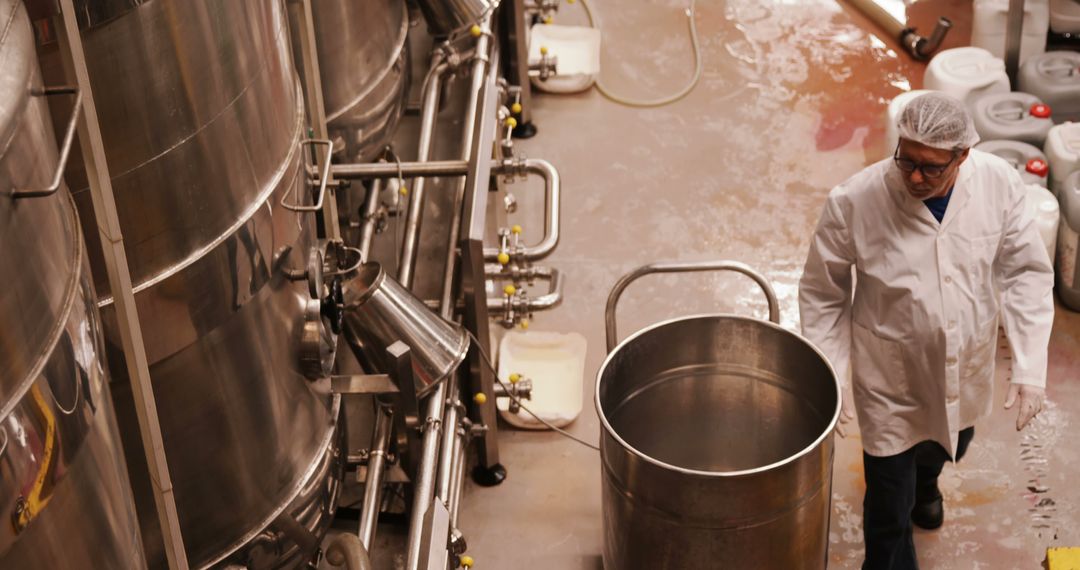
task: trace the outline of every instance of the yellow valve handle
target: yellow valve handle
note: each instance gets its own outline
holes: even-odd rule
[[[511,284],[509,284],[505,286],[503,290],[506,295],[514,295],[517,291],[515,286]]]
[[[510,260],[510,256],[504,252],[500,252],[497,257],[497,261],[502,265],[507,265]]]
[[[524,329],[528,329],[529,327],[529,320],[527,319],[521,319],[520,324],[520,328]]]
[[[475,563],[473,558],[467,555],[460,556],[460,563],[463,568],[471,568]]]
[[[515,114],[519,114],[521,113],[523,109],[521,104],[519,103],[513,103],[511,107],[511,112]]]
[[[407,187],[402,185],[399,189],[399,194],[402,196],[407,196],[409,191]]]
[[[508,379],[511,384],[515,384],[518,383],[521,379],[521,375],[516,373],[511,373],[513,374],[510,374]]]
[[[516,127],[517,125],[517,120],[513,117],[507,117],[504,122],[504,124],[512,129]]]
[[[546,24],[551,24],[553,21],[553,17],[551,16],[545,16],[543,20],[543,23]]]
[[[540,54],[543,56],[548,54],[548,48],[545,46],[541,46],[540,49]]]
[[[512,226],[511,231],[513,234],[517,234],[519,235],[521,234],[523,230],[521,226],[516,224]]]
[[[478,25],[473,25],[470,29],[470,34],[474,37],[480,37],[482,34],[482,28]]]
[[[474,395],[473,399],[476,404],[481,405],[485,404],[487,400],[487,396],[481,392]]]

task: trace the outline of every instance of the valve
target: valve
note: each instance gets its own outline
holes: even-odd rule
[[[474,559],[470,556],[466,555],[462,555],[459,559],[460,567],[462,568],[469,569],[473,567],[474,563]]]
[[[509,398],[508,410],[512,413],[517,413],[521,410],[520,399],[531,400],[533,384],[531,379],[524,378],[521,374],[513,373],[508,378],[509,385],[506,386],[501,383],[496,384],[494,391],[496,398]]]
[[[529,63],[529,72],[530,76],[535,76],[544,81],[557,74],[557,56],[550,54],[546,45],[539,48],[540,54],[540,60],[534,63]]]
[[[550,25],[554,20],[554,15],[558,12],[560,0],[527,0],[524,6],[525,15]]]

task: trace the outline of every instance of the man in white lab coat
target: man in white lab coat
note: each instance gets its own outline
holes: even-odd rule
[[[911,522],[928,529],[941,526],[944,514],[937,478],[946,460],[961,458],[974,433],[974,423],[991,412],[996,340],[999,321],[1004,325],[1013,352],[1013,370],[1005,408],[1019,404],[1016,428],[1021,430],[1043,407],[1048,345],[1053,316],[1053,271],[1034,222],[1025,206],[1026,190],[1015,169],[997,157],[970,148],[979,139],[961,102],[934,92],[912,99],[897,120],[901,139],[893,157],[871,165],[831,191],[811,243],[798,295],[803,333],[829,357],[845,387],[839,430],[843,436],[856,411],[862,438],[867,489],[864,502],[865,569],[917,569]]]

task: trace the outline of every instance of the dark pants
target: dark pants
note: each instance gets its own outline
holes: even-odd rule
[[[864,471],[867,488],[864,500],[864,535],[866,554],[862,570],[917,570],[918,566],[912,535],[913,529],[911,514],[916,504],[922,504],[939,498],[937,480],[946,461],[950,459],[946,450],[936,441],[924,441],[895,456],[875,457],[864,453]],[[974,434],[974,427],[959,432],[956,460],[962,458]]]

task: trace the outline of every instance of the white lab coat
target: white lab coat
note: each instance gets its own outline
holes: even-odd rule
[[[799,300],[803,334],[825,353],[846,385],[850,360],[853,395],[865,452],[875,457],[899,454],[921,441],[933,439],[953,455],[959,432],[990,412],[999,311],[1013,352],[1012,382],[1045,387],[1049,338],[1053,319],[1053,270],[1035,224],[1025,205],[1027,191],[1015,169],[996,156],[973,150],[961,166],[943,221],[939,223],[924,204],[906,193],[900,173],[890,158],[870,166],[831,191],[811,243],[800,287]]]

